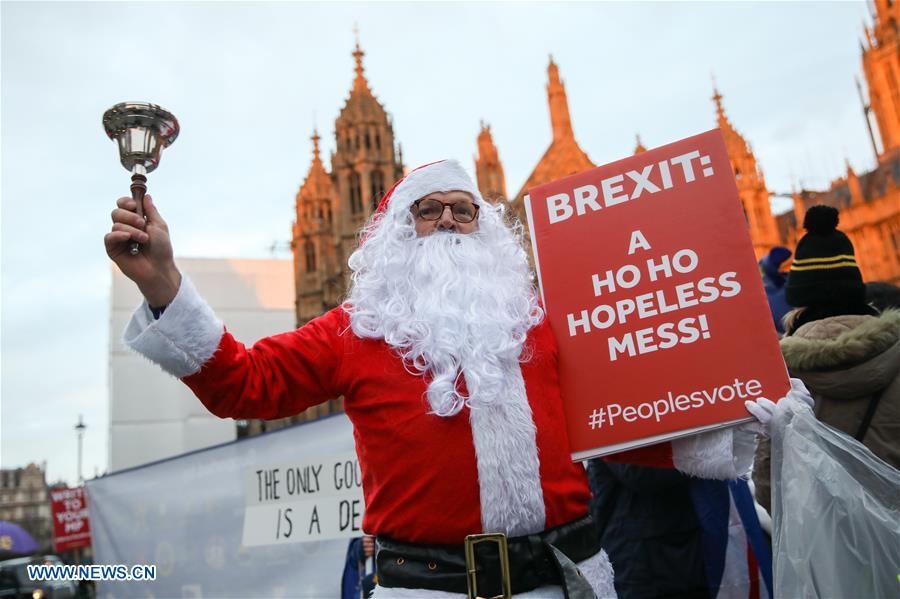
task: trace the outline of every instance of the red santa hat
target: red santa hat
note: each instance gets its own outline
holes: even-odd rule
[[[483,200],[478,188],[460,164],[454,160],[442,160],[436,162],[425,164],[414,169],[396,183],[383,197],[376,210],[376,214],[381,214],[390,209],[393,213],[397,210],[406,210],[417,200],[431,193],[438,192],[461,191],[471,194],[477,204],[482,204]]]

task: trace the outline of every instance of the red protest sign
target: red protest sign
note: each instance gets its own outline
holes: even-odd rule
[[[573,460],[602,455],[730,424],[748,417],[743,400],[766,397],[774,401],[786,394],[789,384],[724,142],[719,130],[715,130],[534,188],[526,200],[535,259],[548,318],[559,345],[561,383]]]
[[[70,549],[91,545],[90,529],[87,502],[87,496],[83,486],[74,488],[59,488],[50,490],[54,535],[54,548],[57,553]]]

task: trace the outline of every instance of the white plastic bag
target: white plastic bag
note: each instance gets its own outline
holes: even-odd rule
[[[875,598],[900,597],[900,472],[879,459],[856,440],[818,421],[809,408],[784,401],[779,403],[772,432],[772,490],[774,591],[776,598]]]

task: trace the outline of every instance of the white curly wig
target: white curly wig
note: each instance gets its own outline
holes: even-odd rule
[[[441,416],[454,416],[466,405],[473,408],[503,403],[508,370],[528,358],[524,345],[528,330],[540,323],[543,316],[522,242],[521,224],[511,227],[504,222],[504,206],[488,204],[458,162],[446,160],[415,169],[390,190],[362,232],[360,246],[349,258],[352,282],[344,308],[349,315],[353,333],[362,338],[382,339],[396,349],[410,372],[429,377],[427,399],[433,412]],[[477,231],[467,234],[437,232],[418,238],[410,208],[413,202],[433,192],[463,191],[471,195],[479,208]]]

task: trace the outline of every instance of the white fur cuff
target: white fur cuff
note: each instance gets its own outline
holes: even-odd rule
[[[718,480],[731,480],[747,476],[752,464],[756,445],[755,435],[732,428],[726,428],[693,435],[672,441],[673,462],[676,469],[686,474],[699,478]]]
[[[224,332],[223,324],[197,292],[190,280],[183,273],[181,283],[176,296],[158,320],[154,320],[146,300],[135,310],[123,334],[123,341],[128,347],[157,364],[165,371],[178,378],[183,378],[197,372],[216,350]]]

